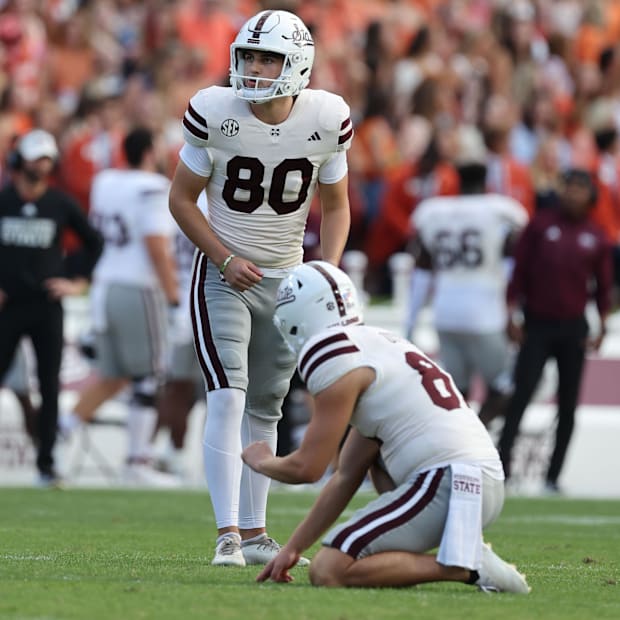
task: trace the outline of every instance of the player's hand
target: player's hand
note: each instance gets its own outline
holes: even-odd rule
[[[88,283],[85,279],[50,278],[44,281],[44,285],[52,299],[60,299],[66,296],[75,295],[80,295],[86,290]]]
[[[232,258],[224,271],[223,276],[227,283],[240,292],[244,292],[262,280],[263,274],[259,268],[250,261],[238,256]]]
[[[507,335],[510,341],[516,344],[521,345],[523,341],[524,335],[523,326],[512,320],[509,320],[506,331],[507,331]]]
[[[606,334],[606,329],[602,328],[596,336],[590,337],[586,340],[586,347],[588,351],[594,352],[598,352],[601,346],[603,341]]]
[[[7,296],[5,292],[1,289],[0,290],[0,309],[2,308],[7,298]]]
[[[294,577],[289,573],[289,569],[296,565],[300,557],[301,553],[291,549],[286,545],[280,549],[280,553],[266,565],[256,578],[256,582],[263,582],[269,579],[275,582],[286,583],[293,581]]]
[[[274,457],[273,453],[267,442],[263,441],[259,441],[251,444],[244,449],[241,456],[244,463],[254,470],[260,473],[259,468],[261,463],[265,460]]]

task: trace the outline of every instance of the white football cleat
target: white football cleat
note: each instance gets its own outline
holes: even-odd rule
[[[237,535],[229,535],[222,538],[220,542],[216,545],[215,554],[211,564],[215,566],[233,566],[242,567],[246,566],[246,561],[242,552],[241,543],[241,538]]]
[[[503,592],[524,594],[528,594],[531,590],[526,581],[525,576],[518,572],[515,566],[507,563],[491,550],[491,546],[483,542],[482,549],[482,565],[478,572],[479,578],[475,583],[483,592]]]
[[[258,539],[251,542],[242,542],[241,548],[247,565],[265,565],[275,558],[282,547],[276,541],[265,534]],[[302,556],[297,562],[297,566],[309,566],[310,560]]]

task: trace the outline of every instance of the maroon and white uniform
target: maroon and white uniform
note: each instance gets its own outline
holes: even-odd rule
[[[451,377],[410,342],[392,333],[375,327],[357,325],[324,330],[307,341],[300,353],[298,367],[301,376],[314,396],[350,371],[362,366],[375,369],[376,379],[357,402],[350,424],[364,436],[381,442],[381,455],[386,469],[397,486],[396,490],[386,493],[357,513],[346,523],[334,528],[323,542],[358,557],[387,550],[425,551],[440,544],[450,500],[453,465],[476,466],[482,475],[482,525],[490,522],[499,514],[503,501],[503,471],[498,454],[488,433],[474,411],[467,406]]]
[[[277,419],[294,367],[294,361],[272,323],[276,289],[281,278],[302,261],[304,232],[309,208],[318,182],[326,184],[338,183],[347,173],[346,151],[350,146],[353,134],[349,108],[342,98],[326,91],[305,89],[299,93],[288,118],[278,125],[266,125],[255,116],[247,102],[235,96],[230,88],[212,86],[193,95],[183,120],[183,129],[186,143],[180,152],[181,159],[194,173],[207,178],[208,221],[214,232],[231,252],[250,260],[260,267],[265,277],[249,291],[238,293],[219,278],[218,266],[211,264],[204,254],[199,253],[194,265],[192,308],[196,347],[208,390],[232,387],[248,390],[248,401],[262,404],[252,408],[252,415]],[[248,360],[248,344],[252,335],[252,349]],[[255,380],[248,383],[249,374]]]

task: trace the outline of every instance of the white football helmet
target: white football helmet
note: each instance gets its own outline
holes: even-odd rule
[[[316,260],[299,265],[288,276],[283,279],[278,288],[274,318],[274,323],[293,352],[297,354],[309,338],[325,328],[363,323],[363,313],[354,284],[345,272],[329,263]]]
[[[260,104],[278,97],[296,95],[308,85],[314,58],[314,44],[311,34],[301,19],[292,13],[281,10],[264,10],[248,20],[242,27],[230,48],[230,82],[235,96]],[[284,57],[282,72],[277,79],[269,80],[261,78],[261,82],[271,82],[270,87],[264,88],[246,86],[248,80],[254,77],[246,75],[243,56],[244,50],[268,52],[276,53]]]

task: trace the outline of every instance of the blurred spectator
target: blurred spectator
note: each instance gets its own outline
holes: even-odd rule
[[[559,492],[558,482],[573,429],[585,355],[588,349],[598,350],[605,334],[605,325],[610,306],[611,274],[611,254],[609,244],[602,230],[589,220],[588,214],[596,201],[596,186],[588,171],[572,169],[564,174],[558,208],[539,211],[530,222],[520,237],[515,256],[515,267],[507,292],[509,322],[508,333],[512,340],[520,345],[514,376],[514,391],[506,409],[505,423],[499,442],[499,449],[507,480],[511,474],[512,448],[517,437],[522,417],[533,395],[548,358],[554,358],[558,368],[557,425],[554,450],[546,473],[546,487],[549,492]],[[589,327],[585,315],[586,304],[591,297],[595,299],[600,319],[600,329],[596,330],[593,337],[588,338]]]
[[[358,234],[362,242],[378,215],[386,184],[390,176],[401,162],[401,158],[394,131],[387,118],[385,112],[388,107],[388,100],[386,95],[371,83],[366,101],[367,103],[363,119],[355,127],[356,137],[353,143],[349,157],[349,167],[352,178],[359,179],[359,187],[362,203],[362,227]]]
[[[589,126],[593,133],[597,156],[594,165],[594,173],[598,187],[598,199],[592,211],[592,219],[603,229],[611,244],[614,257],[614,279],[616,286],[620,288],[620,161],[618,128],[613,113],[613,106],[610,100],[603,98],[594,102],[589,110]]]
[[[560,173],[563,168],[561,160],[561,145],[560,138],[555,135],[549,135],[540,142],[537,152],[530,169],[531,170],[535,199],[535,210],[555,207],[557,203],[560,183]]]
[[[534,213],[535,199],[530,169],[514,158],[509,149],[509,140],[510,132],[515,122],[515,110],[505,98],[496,95],[488,100],[482,121],[482,125],[485,143],[488,150],[486,187],[489,192],[512,197],[524,207],[530,216]]]
[[[366,238],[365,249],[369,261],[366,288],[370,294],[389,294],[389,275],[387,271],[387,260],[394,253],[405,249],[411,234],[410,217],[419,202],[424,199],[441,195],[453,195],[458,193],[459,183],[458,175],[453,165],[443,153],[444,145],[442,131],[429,136],[426,147],[420,159],[414,163],[408,162],[402,165],[387,182],[379,213]]]
[[[90,80],[85,86],[82,92],[76,115],[68,128],[64,145],[64,153],[61,165],[61,177],[65,188],[75,196],[85,211],[88,211],[91,182],[96,173],[102,170],[123,165],[122,142],[124,131],[122,100],[124,89],[124,81],[119,75],[109,75]]]
[[[229,47],[235,38],[240,25],[231,10],[227,8],[228,3],[221,0],[186,0],[180,4],[176,19],[176,24],[181,42],[186,46],[201,53],[203,61],[203,86],[223,82],[227,78],[230,62]]]

